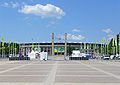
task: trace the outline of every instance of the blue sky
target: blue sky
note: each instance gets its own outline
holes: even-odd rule
[[[93,41],[96,42],[96,40],[109,39],[111,38],[120,32],[120,0],[0,0],[0,36],[4,37],[5,41],[9,41],[10,40],[15,41],[15,40],[23,42],[31,42],[33,37],[33,42],[42,42],[51,41],[51,33],[55,33],[55,37],[59,37],[63,38],[64,33],[68,33],[68,41],[73,42],[89,42]]]

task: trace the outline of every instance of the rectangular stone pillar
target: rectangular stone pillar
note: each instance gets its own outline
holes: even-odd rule
[[[52,33],[52,55],[54,55],[54,33]]]
[[[65,57],[67,54],[67,33],[65,33]]]

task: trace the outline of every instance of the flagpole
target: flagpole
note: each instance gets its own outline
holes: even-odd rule
[[[4,47],[4,59],[5,57],[5,45]]]
[[[106,54],[106,39],[105,41],[105,56]]]
[[[9,57],[10,55],[10,40],[9,42]]]
[[[117,56],[117,43],[116,43],[116,56]],[[117,41],[116,41],[117,42]]]
[[[107,56],[108,54],[108,53],[109,41],[107,39]]]
[[[116,40],[116,57],[117,55],[117,38]]]
[[[2,59],[4,56],[3,52],[4,50],[3,51],[4,44],[4,38],[2,36]]]
[[[102,40],[101,42],[101,57],[102,55]]]
[[[13,58],[14,56],[14,40],[13,42]]]
[[[2,59],[3,57],[3,46],[2,48]]]
[[[11,53],[13,58],[12,49],[12,44],[13,44],[11,40]]]
[[[2,46],[1,45],[1,35],[0,38],[0,58],[1,56],[1,52],[2,54],[1,50]]]
[[[119,57],[120,55],[120,44],[119,45]],[[118,42],[120,43],[120,41]]]
[[[119,32],[119,36],[118,40],[119,38],[119,44],[118,42],[119,48],[119,57],[120,55],[120,34]]]
[[[107,56],[108,54],[108,43],[107,45]]]
[[[20,52],[20,41],[18,41],[19,43],[19,54]]]
[[[16,41],[15,43],[15,58],[16,56]]]

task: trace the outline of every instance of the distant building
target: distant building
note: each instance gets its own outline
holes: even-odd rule
[[[48,55],[53,55],[51,54],[58,55],[64,55],[65,53],[65,43],[59,42],[55,42],[54,45],[54,49],[53,49],[54,51],[53,52],[55,53],[52,53],[52,47],[53,47],[52,44],[53,43],[49,43],[46,42],[42,43],[24,43],[20,44],[21,52],[25,51],[24,52],[26,55],[27,53],[32,51],[33,50],[37,50],[41,52],[44,51],[44,52],[48,52]],[[101,48],[101,44],[89,43],[79,43],[75,42],[77,43],[71,42],[73,43],[68,42],[67,45],[67,53],[66,51],[67,54],[65,55],[71,55],[73,49],[74,50],[80,50],[80,52],[84,53],[82,52],[89,54],[93,54],[94,52],[98,53],[99,51],[100,46]]]

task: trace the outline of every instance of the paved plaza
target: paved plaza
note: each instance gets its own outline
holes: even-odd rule
[[[62,56],[49,56],[49,60],[47,61],[34,60],[26,61],[16,61],[0,60],[0,85],[120,85],[120,61],[114,61],[93,60],[74,61],[64,61],[64,57]]]

